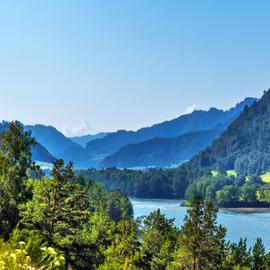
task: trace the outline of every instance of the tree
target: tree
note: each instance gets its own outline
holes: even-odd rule
[[[157,269],[161,270],[166,268],[167,263],[172,260],[172,254],[174,250],[178,234],[178,230],[174,225],[174,219],[169,219],[165,217],[165,215],[161,214],[160,209],[158,209],[145,218],[143,222],[143,228],[141,233],[142,243],[143,241],[142,250],[143,253],[142,258],[142,263],[146,269]]]
[[[33,199],[22,206],[21,209],[22,220],[21,222],[22,228],[25,228],[38,231],[49,245],[66,254],[67,263],[69,263],[76,268],[85,269],[91,265],[94,254],[95,247],[89,239],[88,235],[89,231],[90,205],[87,191],[78,185],[74,185],[69,183],[73,176],[73,171],[72,164],[65,165],[63,160],[56,160],[52,172],[53,180],[44,179],[37,182],[34,188],[34,192]]]
[[[169,269],[180,269],[203,270],[212,270],[222,269],[222,263],[225,257],[225,236],[226,232],[225,228],[216,224],[217,209],[210,203],[205,203],[202,198],[197,198],[192,203],[192,207],[187,212],[187,214],[184,220],[184,224],[180,231],[178,242],[178,248],[174,255],[174,260]]]
[[[229,249],[225,262],[226,267],[230,269],[234,269],[232,268],[237,267],[240,269],[244,268],[248,268],[248,270],[251,266],[251,258],[250,249],[247,249],[247,239],[243,239],[241,238],[238,244],[232,243],[234,244],[230,244]]]
[[[133,269],[135,263],[136,263],[133,259],[135,253],[138,252],[139,245],[140,245],[137,239],[137,226],[133,219],[127,220],[122,220],[117,223],[112,231],[111,236],[111,243],[105,251],[104,253],[105,257],[105,262],[97,269],[102,270],[123,269],[124,264],[126,259],[130,260],[129,261],[129,269]]]
[[[29,194],[26,190],[25,181],[27,177],[27,171],[36,168],[36,167],[31,158],[31,146],[36,142],[31,136],[31,132],[25,132],[21,123],[17,121],[9,124],[6,131],[0,134],[0,234],[7,238],[17,224],[20,218],[19,215],[18,204],[27,199]]]
[[[1,133],[0,138],[0,149],[3,153],[8,159],[12,167],[15,167],[13,173],[13,177],[17,176],[17,180],[21,181],[23,179],[27,176],[27,170],[35,166],[32,160],[31,147],[36,144],[35,140],[31,135],[31,131],[24,131],[24,126],[18,121],[12,122],[8,125],[7,131]]]
[[[252,253],[252,269],[255,270],[266,270],[265,259],[265,250],[264,246],[262,242],[262,239],[258,238],[253,248]]]
[[[231,204],[234,203],[238,202],[239,196],[239,192],[238,187],[233,185],[228,185],[230,186],[226,186],[222,189],[217,191],[216,194],[216,202],[221,206],[226,206]]]
[[[121,192],[117,191],[112,191],[108,193],[107,212],[109,216],[113,221],[117,222],[121,220],[122,219],[128,219],[133,216],[133,209],[132,205],[127,197],[122,194]]]

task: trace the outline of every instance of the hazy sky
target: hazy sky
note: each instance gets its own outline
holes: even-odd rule
[[[63,0],[0,1],[0,119],[10,120],[17,119],[27,124],[38,123],[50,124],[70,134],[84,133],[90,131],[110,131],[120,129],[134,129],[179,116],[189,106],[204,108],[215,106],[221,108],[229,108],[247,96],[261,97],[263,90],[270,87],[270,19],[269,15],[270,1],[226,0],[222,1],[146,0],[119,1],[115,0]]]

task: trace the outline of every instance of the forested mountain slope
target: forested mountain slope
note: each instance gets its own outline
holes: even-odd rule
[[[223,131],[219,129],[214,129],[216,130],[202,131],[188,133],[178,137],[168,138],[159,138],[157,137],[141,143],[128,145],[123,147],[117,152],[105,158],[100,165],[102,167],[116,167],[120,168],[143,167],[170,167],[178,165],[188,160],[203,149],[211,144],[220,134]]]
[[[236,170],[241,175],[246,175],[259,174],[270,169],[270,90],[264,92],[264,96],[250,107],[246,107],[244,111],[212,145],[197,155],[189,162],[183,165],[189,172],[197,168],[208,168],[216,169],[220,171],[231,170]]]

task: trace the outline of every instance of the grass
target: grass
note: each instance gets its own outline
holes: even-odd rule
[[[213,177],[215,177],[219,175],[219,172],[215,170],[212,170],[211,173]]]
[[[227,173],[226,171],[227,176],[231,176],[236,178],[237,176],[237,172],[234,170],[227,170]],[[216,170],[212,170],[211,173],[213,177],[216,177],[220,175],[220,172]]]
[[[230,176],[237,177],[237,172],[234,170],[227,170],[227,176]]]
[[[191,202],[186,200],[182,202],[181,205],[181,206],[186,207],[190,207],[191,206]]]
[[[262,181],[266,183],[270,183],[270,172],[267,172],[261,175],[260,176]]]

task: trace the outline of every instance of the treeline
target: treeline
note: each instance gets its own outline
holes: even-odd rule
[[[76,174],[88,179],[94,179],[108,190],[119,190],[128,196],[134,196],[140,198],[183,198],[186,189],[188,185],[187,179],[190,178],[188,172],[180,168],[167,170],[157,169],[150,169],[146,171],[126,169],[109,168],[100,170],[96,169],[81,170],[76,172]]]
[[[211,176],[205,176],[198,179],[189,185],[185,193],[185,200],[191,201],[195,198],[199,196],[204,198],[208,201],[212,202],[216,205],[226,207],[239,207],[243,206],[254,207],[270,207],[270,184],[262,181],[261,177],[238,177],[234,171],[224,174],[213,171]]]
[[[173,219],[168,219],[158,210],[135,221],[132,216],[132,207],[128,199],[117,191],[107,192],[98,184],[82,175],[74,176],[72,164],[66,164],[61,160],[57,160],[54,164],[51,178],[44,177],[39,169],[31,159],[31,146],[35,143],[29,132],[24,132],[19,122],[10,123],[7,131],[1,134],[0,147],[0,270],[39,270],[43,269],[52,270],[87,270],[91,269],[106,270],[118,270],[122,269],[135,270],[231,270],[240,269],[265,270],[270,269],[270,254],[266,252],[260,238],[252,248],[248,248],[245,240],[241,239],[238,244],[232,244],[226,241],[226,229],[216,223],[217,210],[212,203],[208,203],[201,199],[196,197],[187,213],[183,226],[179,228],[175,227]]]
[[[270,204],[270,183],[263,182],[260,176],[247,176],[243,177],[237,175],[236,171],[228,171],[223,173],[218,171],[202,170],[192,171],[193,174],[189,173],[180,167],[180,168],[168,170],[156,169],[151,169],[147,171],[142,171],[125,169],[123,170],[112,168],[100,170],[92,169],[80,171],[77,172],[77,178],[90,179],[94,179],[102,185],[108,190],[119,190],[128,196],[134,196],[140,198],[184,198],[189,201],[191,201],[198,196],[202,197],[218,206],[237,207],[247,206],[260,207],[268,207]],[[80,181],[81,186],[87,186],[88,179],[86,182]],[[190,183],[186,181],[190,178]],[[194,175],[198,175],[196,179]]]

